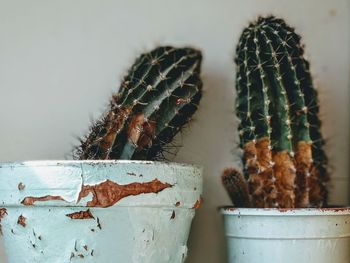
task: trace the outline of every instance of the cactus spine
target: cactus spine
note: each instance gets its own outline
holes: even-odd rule
[[[81,144],[74,152],[75,159],[127,159],[150,160],[162,158],[163,151],[167,151],[166,146],[181,129],[189,121],[196,110],[201,98],[202,83],[200,77],[200,69],[202,57],[200,51],[190,48],[177,48],[166,46],[159,47],[148,53],[142,54],[135,62],[122,82],[119,92],[113,95],[108,109],[100,120],[91,127],[90,132],[85,138],[81,140]]]
[[[244,173],[247,179],[253,207],[279,207],[284,208],[318,206],[326,205],[327,191],[325,186],[328,176],[326,167],[327,159],[323,149],[324,141],[320,132],[320,121],[318,117],[318,107],[317,93],[313,86],[308,63],[303,55],[303,47],[300,43],[300,36],[282,20],[271,16],[259,19],[244,30],[237,46],[235,62],[237,66],[236,89],[237,93],[236,108],[236,114],[240,120],[239,131],[241,146],[243,150]]]

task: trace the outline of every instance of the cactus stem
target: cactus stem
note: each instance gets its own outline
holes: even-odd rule
[[[89,135],[81,142],[81,146],[74,151],[74,158],[85,159],[156,159],[161,153],[163,148],[170,149],[166,144],[171,142],[176,133],[180,131],[182,126],[189,122],[191,116],[196,110],[201,97],[200,65],[202,57],[200,51],[190,48],[165,47],[159,47],[148,53],[141,55],[132,66],[120,87],[119,93],[113,95],[109,106],[104,117],[93,125]]]
[[[324,185],[328,178],[326,167],[327,158],[322,148],[324,143],[320,131],[320,123],[318,116],[317,92],[313,87],[309,69],[309,65],[304,56],[303,45],[300,44],[300,37],[283,20],[272,17],[258,19],[242,32],[242,36],[237,47],[236,64],[237,75],[236,82],[237,93],[236,104],[237,115],[240,120],[239,127],[240,141],[243,152],[244,172],[247,178],[253,205],[259,207],[298,207],[319,206],[325,203],[327,196],[327,191]]]

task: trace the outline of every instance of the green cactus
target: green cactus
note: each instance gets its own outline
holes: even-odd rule
[[[319,108],[318,104],[317,93],[313,86],[308,63],[303,55],[303,47],[300,42],[300,36],[281,19],[272,16],[259,19],[244,30],[237,46],[235,62],[237,66],[236,89],[237,93],[236,108],[236,114],[240,120],[239,131],[241,146],[243,150],[244,173],[248,181],[249,190],[253,207],[278,207],[282,208],[324,206],[327,200],[327,190],[325,185],[328,179],[326,155],[323,150],[324,141],[321,135],[318,114]]]
[[[124,79],[118,93],[113,95],[108,109],[100,120],[91,127],[90,132],[85,138],[81,140],[81,145],[74,150],[74,159],[126,159],[149,160],[162,159],[164,151],[168,150],[167,145],[172,142],[173,138],[190,119],[196,110],[201,98],[202,84],[200,77],[200,70],[202,57],[200,51],[190,48],[177,48],[167,46],[159,47],[148,53],[142,54],[133,65]]]

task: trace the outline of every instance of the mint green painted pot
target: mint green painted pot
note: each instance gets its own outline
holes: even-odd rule
[[[100,263],[119,262],[141,262],[145,263],[170,262],[184,262],[187,252],[187,241],[193,216],[200,203],[202,190],[202,182],[201,169],[194,166],[181,164],[141,161],[34,161],[30,162],[0,164],[0,210],[2,237],[2,244],[8,263],[37,262],[43,263],[88,262]]]
[[[244,208],[224,208],[220,210],[223,215],[229,263],[324,263],[350,263],[350,208],[308,209],[266,209]]]

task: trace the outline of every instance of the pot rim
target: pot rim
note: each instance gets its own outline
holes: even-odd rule
[[[342,207],[337,206],[324,208],[238,208],[229,206],[219,208],[221,214],[225,216],[233,216],[237,215],[242,216],[321,216],[330,215],[335,216],[346,215],[350,215],[350,206],[346,206]]]
[[[194,165],[165,162],[122,160],[45,160],[41,161],[32,161],[0,163],[0,181],[1,185],[0,202],[4,207],[29,205],[59,207],[99,207],[122,206],[160,206],[186,208],[195,208],[199,207],[202,190],[202,168]],[[106,193],[116,193],[112,195]]]
[[[181,167],[192,168],[200,170],[203,170],[203,166],[192,164],[176,162],[162,161],[137,160],[60,160],[54,159],[56,160],[36,160],[20,161],[0,162],[0,169],[3,167],[19,167],[26,166],[30,167],[41,166],[45,165],[46,166],[64,165],[85,164],[145,164],[149,165],[153,164],[154,165],[165,164],[171,166],[177,166]]]

